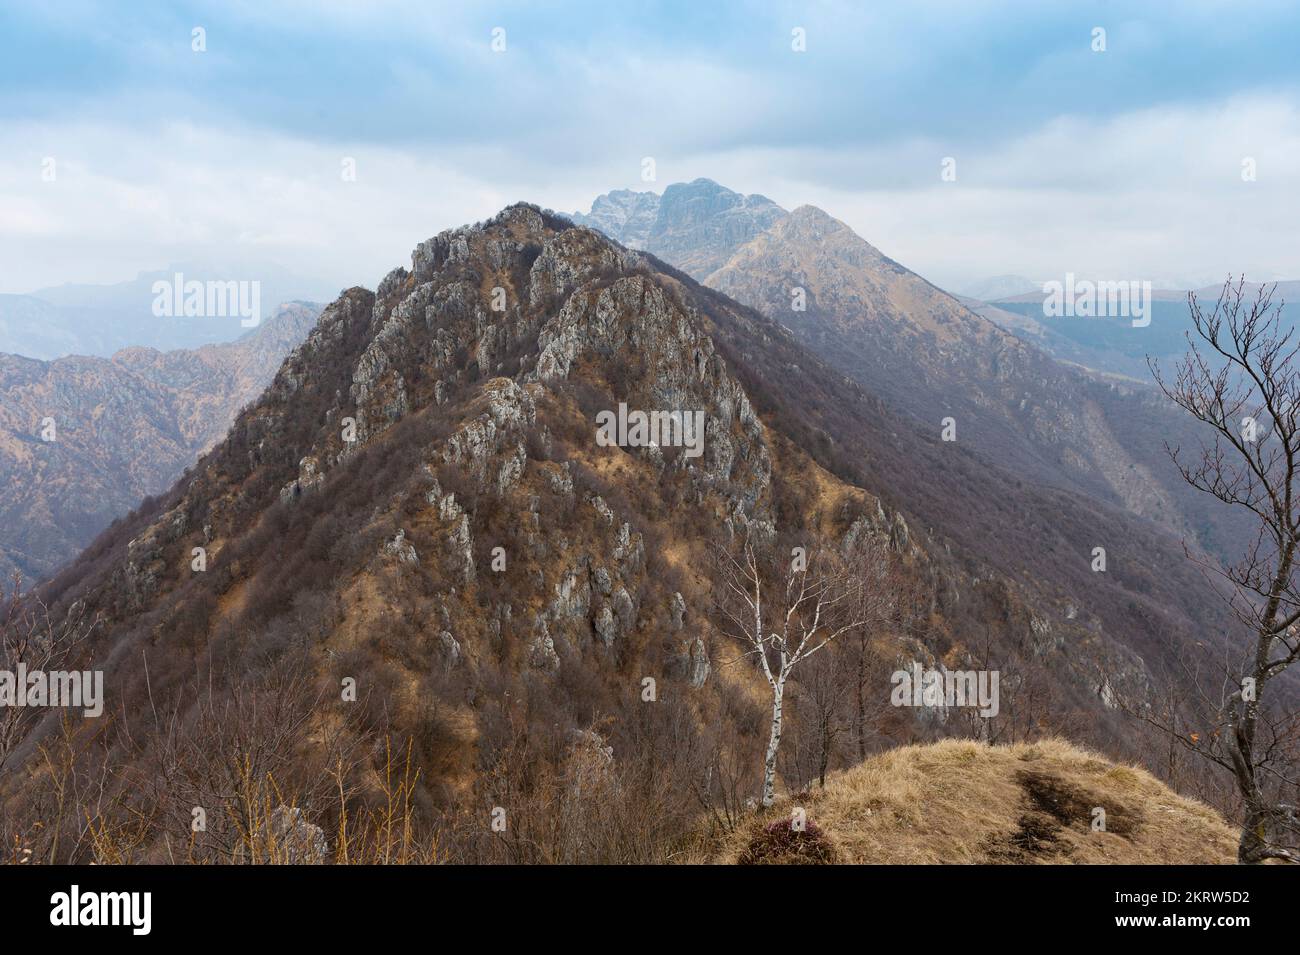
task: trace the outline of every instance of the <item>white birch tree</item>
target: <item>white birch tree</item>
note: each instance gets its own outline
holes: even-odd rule
[[[723,547],[715,548],[714,604],[720,632],[742,645],[745,656],[754,656],[771,690],[771,716],[763,769],[762,806],[771,806],[775,800],[777,757],[783,733],[785,689],[791,674],[797,666],[847,632],[866,625],[872,618],[873,603],[866,585],[872,574],[856,562],[860,560],[872,563],[871,571],[879,567],[880,552],[874,548],[847,561],[832,551],[820,549],[812,554],[793,553],[785,571],[767,570],[752,540],[747,537],[736,554]],[[765,603],[765,588],[770,596]]]

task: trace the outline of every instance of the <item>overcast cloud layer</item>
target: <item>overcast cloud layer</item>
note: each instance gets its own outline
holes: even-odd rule
[[[24,292],[61,282],[113,282],[175,262],[275,262],[331,288],[373,285],[419,241],[446,227],[482,219],[517,199],[571,212],[610,188],[654,189],[702,176],[794,206],[818,204],[907,266],[949,287],[1008,272],[1045,279],[1062,273],[1205,284],[1232,270],[1257,278],[1300,278],[1295,229],[1300,207],[1300,116],[1294,48],[1300,17],[1293,5],[1058,3],[870,4],[676,4],[396,3],[337,3],[103,4],[0,5],[0,292]],[[641,181],[642,158],[656,160],[657,182]],[[807,52],[791,51],[791,30],[806,30]],[[956,182],[939,179],[944,157],[956,159]],[[191,51],[193,28],[205,29],[207,52]],[[1106,29],[1106,52],[1092,51],[1094,26]],[[495,27],[505,29],[505,52],[490,49]],[[341,163],[355,159],[356,182],[342,180]],[[1254,160],[1258,178],[1242,181],[1246,159]],[[55,160],[55,181],[41,177],[48,156]]]

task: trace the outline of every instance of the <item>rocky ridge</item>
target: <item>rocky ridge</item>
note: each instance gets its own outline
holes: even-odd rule
[[[1114,740],[1112,706],[1146,697],[1150,679],[1143,657],[1053,590],[999,575],[875,494],[861,463],[888,451],[889,412],[800,346],[788,329],[642,254],[531,206],[517,204],[484,224],[445,231],[414,249],[410,267],[392,270],[374,291],[352,288],[324,310],[308,338],[288,356],[261,399],[240,413],[228,436],[169,492],[106,534],[44,591],[56,609],[74,603],[103,621],[96,653],[109,669],[110,706],[182,701],[197,660],[219,686],[234,686],[293,658],[332,700],[348,679],[381,704],[386,724],[414,740],[430,799],[449,800],[487,783],[476,766],[508,743],[499,735],[522,720],[578,732],[609,719],[616,739],[631,728],[616,717],[650,678],[696,733],[748,720],[753,679],[711,627],[707,546],[740,538],[820,540],[842,549],[871,538],[887,549],[914,601],[901,624],[877,635],[881,666],[922,660],[950,668],[1003,667],[1004,713],[1050,686],[1054,710],[1025,720],[1088,715],[1093,733]],[[601,447],[595,440],[595,415],[622,402],[634,408],[703,411],[706,442],[698,459],[673,446]],[[908,710],[889,715],[905,734],[929,732],[944,716]],[[314,718],[350,727],[366,707]],[[206,570],[193,570],[195,548],[205,552]],[[147,648],[149,673],[133,664]]]

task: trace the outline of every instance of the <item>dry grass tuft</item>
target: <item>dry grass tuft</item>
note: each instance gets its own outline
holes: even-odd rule
[[[798,804],[840,862],[861,864],[1230,864],[1235,861],[1237,834],[1212,808],[1178,795],[1140,768],[1115,765],[1066,741],[1054,740],[998,747],[955,740],[892,749],[828,780],[827,788],[800,795]],[[785,814],[796,804],[787,800],[743,826],[707,855],[707,861],[729,864],[752,860],[755,845],[764,845],[773,812]],[[1105,810],[1105,832],[1092,829],[1097,809]],[[798,857],[788,854],[775,861],[800,862]]]

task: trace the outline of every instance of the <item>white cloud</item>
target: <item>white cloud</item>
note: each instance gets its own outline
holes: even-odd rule
[[[1228,270],[1270,277],[1300,277],[1300,251],[1293,240],[1300,213],[1300,112],[1287,97],[1255,96],[1202,106],[1144,110],[1100,120],[1061,116],[1029,134],[973,153],[939,142],[917,140],[854,151],[791,150],[746,157],[733,181],[763,192],[784,205],[811,202],[843,220],[887,254],[933,280],[953,285],[1008,272],[1040,277],[1071,271],[1081,275],[1159,279],[1180,276],[1217,282]],[[957,159],[957,182],[939,181],[940,159],[950,154]],[[1258,181],[1242,182],[1242,158],[1250,155],[1258,164]]]
[[[338,289],[348,284],[374,285],[390,267],[403,262],[414,245],[439,229],[481,217],[507,202],[506,193],[440,160],[389,150],[349,149],[251,133],[173,124],[146,138],[134,130],[105,126],[49,126],[13,125],[0,132],[0,175],[0,258],[9,264],[0,280],[0,291],[13,292],[69,281],[111,282],[177,261],[220,262],[273,261]],[[54,156],[58,164],[55,182],[41,181],[41,157]],[[342,181],[343,157],[356,158],[357,181]]]
[[[529,200],[564,211],[587,207],[594,195],[616,187],[660,190],[669,183],[705,175],[737,190],[764,193],[788,208],[812,202],[847,222],[881,250],[942,285],[1011,272],[1041,277],[1064,273],[1120,277],[1219,276],[1229,270],[1300,277],[1293,237],[1300,206],[1300,113],[1287,97],[1259,95],[1209,105],[1145,110],[1102,120],[1062,116],[1027,134],[972,153],[952,144],[918,139],[836,149],[745,147],[691,153],[628,142],[623,155],[586,157],[579,143],[565,164],[519,151],[489,148],[373,148],[362,143],[326,144],[236,128],[175,122],[145,137],[139,129],[107,124],[11,123],[0,130],[0,291],[15,292],[68,281],[109,282],[175,262],[272,261],[333,288],[376,282],[420,241],[443,228],[485,218],[512,201]],[[948,154],[958,158],[958,182],[939,182],[939,161]],[[639,181],[641,155],[656,156],[659,176],[653,185]],[[357,160],[357,182],[342,182],[339,165],[346,155]],[[1258,182],[1241,182],[1241,157],[1257,159]],[[58,160],[57,181],[41,181],[42,157]]]

